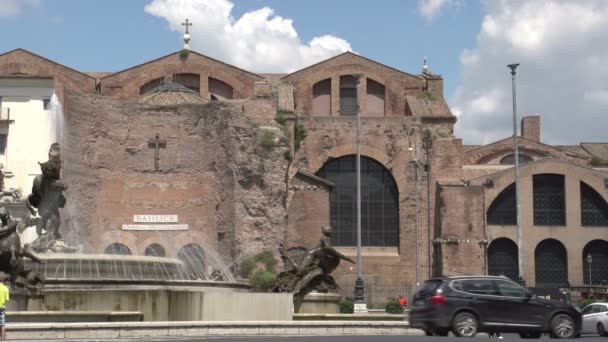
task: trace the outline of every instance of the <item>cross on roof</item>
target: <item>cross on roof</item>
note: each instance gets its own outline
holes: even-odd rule
[[[166,140],[161,140],[160,138],[160,134],[156,133],[154,139],[149,139],[148,142],[148,146],[155,149],[155,156],[154,161],[155,171],[159,171],[160,170],[159,166],[160,156],[159,150],[162,148],[166,148]]]
[[[181,25],[186,27],[185,33],[188,34],[189,34],[189,26],[192,26],[192,24],[187,18],[184,23],[181,23]]]

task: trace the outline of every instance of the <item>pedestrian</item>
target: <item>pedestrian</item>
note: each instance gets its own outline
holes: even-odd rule
[[[4,283],[6,280],[6,274],[0,271],[0,340],[5,340],[6,338],[5,334],[6,312],[5,314],[6,305],[9,300],[9,289]]]

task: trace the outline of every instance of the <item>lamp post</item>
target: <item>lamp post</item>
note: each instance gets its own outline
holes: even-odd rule
[[[511,69],[512,81],[512,92],[513,114],[513,133],[515,165],[516,209],[516,213],[518,249],[518,270],[520,282],[524,283],[523,268],[523,236],[521,218],[520,195],[519,166],[518,140],[517,127],[517,118],[516,95],[516,86],[515,82],[516,76],[516,69],[519,65],[519,62],[514,64],[509,64],[507,67]]]
[[[592,285],[592,257],[590,253],[589,253],[586,258],[588,265],[589,281],[589,285]]]
[[[357,151],[356,160],[356,202],[357,242],[357,278],[355,284],[355,303],[354,312],[367,312],[367,309],[365,299],[365,289],[362,274],[361,238],[361,179],[360,160],[361,156],[360,139],[361,122],[360,117],[360,79],[361,75],[354,75],[356,79],[356,95],[357,99],[356,118],[356,147]]]

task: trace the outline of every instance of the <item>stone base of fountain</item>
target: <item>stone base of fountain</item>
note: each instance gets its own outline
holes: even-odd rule
[[[340,294],[332,292],[327,293],[311,292],[305,295],[299,309],[298,313],[303,314],[335,314],[340,313],[340,302],[341,298]]]
[[[235,321],[293,320],[293,304],[292,295],[288,293],[251,293],[249,285],[236,282],[191,279],[182,262],[176,259],[153,257],[113,255],[67,254],[37,254],[44,263],[27,265],[36,272],[45,276],[46,284],[38,294],[32,294],[24,290],[16,290],[12,292],[8,310],[14,311],[33,312],[46,311],[55,313],[57,317],[61,317],[61,313],[80,311],[93,312],[142,312],[144,321],[194,321],[198,320]]]

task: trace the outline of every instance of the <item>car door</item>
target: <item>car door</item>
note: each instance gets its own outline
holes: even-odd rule
[[[548,312],[544,304],[533,298],[528,297],[526,289],[515,283],[508,280],[496,279],[494,282],[500,296],[500,301],[496,308],[499,310],[499,316],[502,322],[508,325],[530,327],[541,327]]]
[[[453,282],[452,287],[455,290],[463,292],[463,296],[467,303],[467,305],[477,312],[482,324],[487,325],[492,325],[499,321],[500,310],[495,309],[499,301],[499,297],[491,279],[477,278],[470,279],[466,279]]]
[[[593,325],[593,310],[595,305],[592,304],[587,306],[582,310],[582,332],[585,333],[592,333],[596,332],[595,325]]]
[[[600,307],[599,308],[596,318],[596,328],[599,323],[601,323],[604,327],[605,331],[608,331],[608,306],[604,304],[595,304]]]

